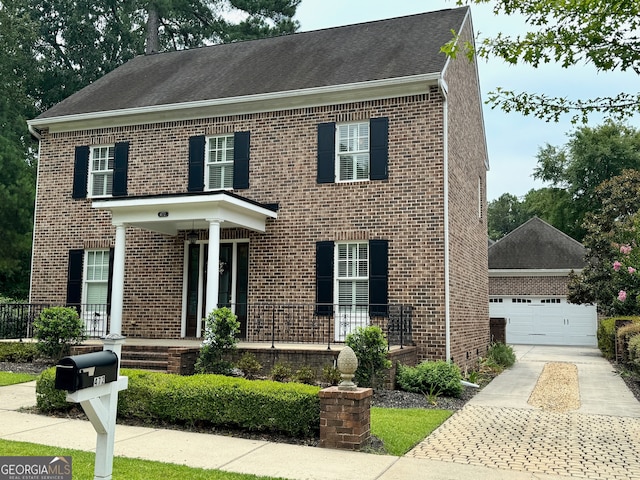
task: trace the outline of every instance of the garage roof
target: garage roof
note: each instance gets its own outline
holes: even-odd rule
[[[586,251],[583,245],[554,227],[537,217],[534,217],[489,247],[488,252],[489,269],[535,269],[539,270],[546,269],[581,269],[585,266],[584,258]]]

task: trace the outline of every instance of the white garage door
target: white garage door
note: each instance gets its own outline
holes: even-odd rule
[[[552,297],[491,297],[490,302],[490,318],[507,318],[506,333],[506,341],[510,344],[567,345],[580,346],[596,346],[597,315],[595,306],[568,304],[564,298]]]

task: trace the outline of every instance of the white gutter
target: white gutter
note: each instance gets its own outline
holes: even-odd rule
[[[451,339],[450,328],[451,324],[450,317],[450,280],[449,235],[449,186],[448,163],[448,101],[447,99],[448,87],[443,77],[439,77],[438,82],[444,99],[443,104],[443,155],[444,183],[443,187],[444,205],[444,271],[445,293],[445,361],[451,361]]]
[[[213,115],[217,116],[221,115],[270,111],[275,108],[284,109],[315,106],[344,102],[370,100],[392,96],[403,96],[428,91],[428,85],[437,82],[440,73],[425,74],[338,85],[317,87],[300,90],[293,90],[179,103],[148,106],[33,119],[28,121],[29,126],[50,127],[50,131],[64,131],[75,129],[97,128],[105,124],[109,126],[149,123],[153,121],[170,121],[185,118],[203,118]]]
[[[41,139],[41,135],[39,131],[32,125],[30,121],[27,121],[28,127],[28,129],[31,135],[38,141],[42,140]]]
[[[29,298],[29,303],[32,304],[31,294],[32,296],[32,291],[31,286],[33,285],[34,259],[34,251],[36,227],[37,208],[38,190],[39,171],[41,163],[40,158],[41,142],[40,144],[41,134],[33,126],[29,125],[29,131],[38,141],[38,160],[36,174],[36,186],[34,200],[34,210],[32,230],[32,248],[30,264]]]

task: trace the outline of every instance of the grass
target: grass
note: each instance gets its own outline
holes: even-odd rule
[[[374,407],[371,410],[371,433],[383,441],[385,448],[390,455],[402,456],[427,436],[454,413],[448,410],[428,409],[394,409]]]
[[[16,373],[0,371],[0,386],[4,386],[22,383],[32,381],[36,379],[38,375],[23,373]]]
[[[267,477],[227,472],[218,470],[209,470],[159,462],[119,457],[114,457],[113,470],[113,478],[132,480],[146,480],[160,477],[164,480],[254,480],[275,480],[275,477]],[[89,452],[39,445],[30,443],[9,441],[0,439],[0,450],[3,456],[72,456],[72,466],[73,480],[82,480],[93,478],[95,454]]]

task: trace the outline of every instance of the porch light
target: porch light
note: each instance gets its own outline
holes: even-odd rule
[[[198,232],[194,230],[190,230],[187,234],[186,237],[190,244],[195,244],[199,238],[199,236]]]

